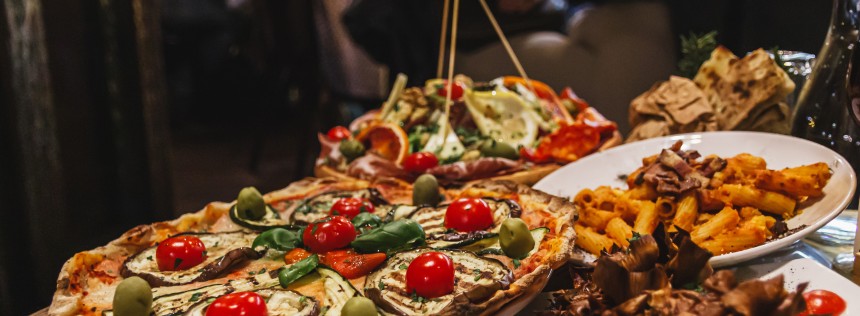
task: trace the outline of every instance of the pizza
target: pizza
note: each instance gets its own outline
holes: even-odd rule
[[[350,180],[327,178],[308,178],[263,196],[253,188],[244,188],[235,203],[214,202],[199,211],[169,221],[137,226],[104,246],[76,254],[65,263],[59,275],[49,315],[225,315],[243,312],[247,315],[352,315],[364,312],[392,315],[434,314],[443,315],[490,315],[510,301],[541,289],[551,270],[568,261],[575,239],[573,224],[578,214],[573,203],[513,182],[493,180],[481,181],[456,190],[445,190],[419,179],[415,184],[396,179]]]
[[[379,177],[392,177],[411,181],[420,174],[430,173],[444,183],[461,183],[490,178],[532,184],[560,166],[589,154],[618,144],[621,139],[615,123],[606,119],[568,88],[558,95],[547,85],[535,80],[527,81],[518,77],[502,77],[489,82],[473,83],[470,78],[460,75],[455,78],[449,88],[446,80],[434,79],[427,81],[424,87],[405,87],[406,77],[401,75],[396,82],[388,99],[380,109],[371,111],[352,122],[349,127],[337,126],[318,137],[322,149],[316,163],[316,175],[344,178],[372,179]]]

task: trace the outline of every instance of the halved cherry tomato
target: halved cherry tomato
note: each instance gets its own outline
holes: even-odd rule
[[[825,290],[814,290],[802,294],[806,302],[806,311],[801,313],[800,316],[813,315],[828,315],[837,316],[843,313],[846,308],[846,302],[838,294]]]
[[[285,264],[292,264],[302,260],[311,256],[312,254],[306,250],[302,248],[294,248],[285,254],[284,258]]]
[[[156,250],[156,260],[160,271],[173,271],[184,270],[195,266],[203,262],[206,258],[206,248],[204,244],[199,238],[189,235],[182,235],[166,239],[159,244]]]
[[[234,316],[238,315],[247,316],[267,316],[268,312],[265,300],[259,294],[252,292],[237,292],[221,296],[211,303],[207,309],[205,315],[208,316]]]
[[[483,200],[479,198],[460,198],[451,203],[446,210],[444,220],[445,227],[454,229],[463,232],[470,232],[478,230],[482,230],[492,226],[494,221],[492,211],[487,203]]]
[[[425,152],[419,152],[411,154],[404,159],[402,165],[405,170],[410,172],[417,173],[422,173],[431,168],[437,166],[439,162],[437,157],[433,153]]]
[[[340,250],[334,250],[326,253],[320,256],[320,261],[324,264],[334,269],[343,276],[348,279],[352,279],[367,275],[371,272],[383,262],[385,261],[386,257],[385,253],[358,254],[352,249],[344,249]]]
[[[318,253],[322,253],[333,250],[346,247],[356,238],[357,234],[353,225],[350,220],[343,216],[330,216],[311,224],[304,230],[302,242],[308,247],[311,252]]]
[[[370,201],[364,198],[349,197],[347,198],[342,198],[336,201],[331,208],[330,213],[331,216],[340,215],[344,216],[351,220],[361,212],[374,212],[374,206]]]
[[[406,272],[406,285],[408,294],[415,293],[420,296],[426,298],[433,298],[443,296],[453,292],[454,284],[454,265],[452,259],[448,256],[439,252],[427,252],[416,257],[409,265]]]
[[[461,99],[463,95],[465,89],[465,85],[461,82],[457,81],[453,81],[455,82],[451,85],[452,94],[451,95],[451,99],[455,101]],[[437,90],[438,95],[443,97],[447,97],[448,93],[447,88],[448,84],[446,79],[442,85],[442,87]]]
[[[336,126],[332,128],[327,132],[327,137],[332,140],[337,141],[339,141],[352,138],[352,134],[351,133],[346,127],[342,126]]]

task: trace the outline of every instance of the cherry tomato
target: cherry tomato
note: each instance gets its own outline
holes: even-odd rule
[[[327,137],[332,140],[337,141],[339,141],[352,138],[352,134],[351,133],[346,127],[342,126],[336,126],[332,128],[327,132]]]
[[[237,292],[221,296],[211,303],[207,309],[205,315],[210,316],[266,316],[268,312],[265,300],[259,294],[252,292]]]
[[[456,81],[451,85],[452,94],[451,99],[456,101],[462,98],[465,88],[464,84],[460,82]],[[448,93],[447,88],[447,81],[441,85],[443,86],[437,90],[438,95],[443,97],[447,97]]]
[[[425,152],[419,152],[411,154],[404,159],[402,163],[403,168],[407,171],[417,173],[422,173],[429,169],[438,165],[439,163],[438,159],[433,153]]]
[[[369,200],[362,198],[348,197],[350,198],[342,198],[336,201],[331,208],[330,213],[331,216],[341,215],[346,217],[351,220],[361,212],[374,212],[374,206]]]
[[[470,232],[485,229],[493,225],[494,221],[492,211],[487,203],[483,200],[479,198],[460,198],[451,203],[446,210],[444,219],[445,227],[454,229],[463,232]]]
[[[825,290],[813,290],[803,294],[807,306],[806,311],[800,314],[801,316],[812,315],[831,315],[836,316],[842,314],[846,308],[846,302],[838,294]]]
[[[358,254],[352,249],[342,249],[328,252],[320,256],[320,262],[332,268],[344,277],[348,279],[352,279],[364,276],[368,274],[385,261],[386,257],[385,253]]]
[[[413,260],[409,265],[406,272],[406,285],[408,293],[415,293],[420,296],[426,298],[433,298],[443,296],[453,292],[454,284],[454,267],[452,259],[448,256],[439,252],[428,252],[420,255]]]
[[[206,258],[206,249],[204,244],[199,238],[189,235],[182,235],[163,240],[158,246],[156,250],[156,257],[159,270],[164,271],[173,271],[184,270],[195,266],[203,262]]]
[[[303,243],[308,247],[311,252],[318,253],[322,253],[333,250],[346,247],[356,238],[357,234],[353,225],[350,220],[343,216],[330,216],[311,224],[304,230],[303,237]]]

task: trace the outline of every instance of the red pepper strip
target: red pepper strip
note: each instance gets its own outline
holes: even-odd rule
[[[321,262],[335,270],[347,279],[352,279],[364,276],[370,273],[386,259],[385,253],[357,254],[351,249],[343,249],[330,251],[320,256]]]
[[[567,100],[571,102],[576,106],[579,113],[590,107],[588,103],[584,100],[578,97],[573,91],[570,87],[567,87],[562,90],[560,97],[561,100]]]
[[[285,254],[284,258],[285,264],[292,264],[302,260],[311,256],[311,253],[304,249],[300,248],[294,248]]]

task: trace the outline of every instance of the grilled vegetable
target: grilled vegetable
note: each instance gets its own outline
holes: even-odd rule
[[[292,265],[280,270],[278,277],[280,285],[285,288],[300,278],[306,275],[318,267],[319,263],[319,258],[316,254],[301,260]]]
[[[377,207],[375,213],[377,215],[381,218],[383,222],[390,222],[410,217],[413,214],[419,209],[419,206],[396,204],[398,205],[389,205],[381,207]]]
[[[131,277],[120,282],[116,289],[113,300],[113,310],[116,314],[132,316],[145,316],[149,315],[152,309],[152,305],[153,299],[151,289],[148,283],[139,277]]]
[[[353,279],[367,275],[382,263],[386,259],[386,255],[383,253],[357,254],[353,249],[342,249],[328,252],[320,256],[320,261],[325,265],[333,269],[346,278]]]
[[[347,279],[334,270],[320,266],[317,271],[323,279],[323,283],[325,290],[325,298],[323,301],[323,307],[325,311],[324,316],[340,316],[343,308],[350,299],[354,297],[360,297],[361,295]]]
[[[257,290],[250,293],[255,293],[262,297],[269,315],[302,315],[313,316],[319,314],[319,303],[312,297],[304,296],[294,291],[274,288]],[[200,302],[194,305],[185,315],[192,316],[200,316],[207,315],[207,308],[214,302],[215,298],[211,298]]]
[[[422,226],[412,220],[404,219],[388,223],[367,233],[357,237],[350,245],[359,253],[373,253],[384,252],[389,253],[393,251],[401,250],[423,245],[425,241],[425,234]]]
[[[331,210],[336,201],[342,198],[346,198],[353,197],[366,199],[379,209],[381,206],[389,204],[376,189],[370,188],[361,190],[349,191],[337,191],[322,193],[304,200],[293,212],[291,216],[294,222],[304,224],[312,223],[329,216]]]
[[[449,205],[444,204],[434,208],[424,208],[420,209],[408,217],[419,223],[424,229],[428,236],[432,236],[446,233],[446,228],[444,224],[445,213]],[[488,198],[482,198],[489,206],[493,214],[493,225],[485,231],[497,233],[502,222],[509,217],[519,217],[522,212],[522,210],[516,202],[511,200]]]
[[[153,287],[184,284],[209,280],[228,272],[234,267],[240,265],[246,261],[260,258],[264,252],[252,250],[251,245],[257,234],[241,232],[213,233],[184,233],[176,236],[195,236],[201,240],[207,250],[207,257],[203,262],[185,270],[177,271],[161,271],[156,261],[157,246],[153,246],[127,258],[122,267],[120,273],[124,277],[138,276],[145,280]]]
[[[270,206],[266,205],[264,209],[265,212],[263,216],[258,219],[243,218],[237,205],[235,205],[229,210],[230,218],[237,224],[246,228],[258,231],[264,231],[269,229],[278,227],[290,229],[297,229],[299,226],[290,225],[286,219],[282,219],[277,211]]]
[[[278,281],[276,275],[277,269],[269,272],[258,274],[252,277],[231,280],[222,284],[212,284],[194,288],[189,290],[185,287],[167,287],[155,288],[153,291],[153,307],[152,311],[154,315],[181,315],[191,310],[193,305],[203,302],[210,302],[223,295],[234,292],[255,291],[272,288],[278,285]]]
[[[464,310],[464,305],[458,302],[470,302],[478,304],[492,296],[497,290],[507,289],[513,279],[511,271],[503,264],[497,260],[480,257],[470,252],[454,250],[436,250],[424,248],[399,253],[388,259],[383,267],[368,275],[365,284],[365,293],[378,307],[386,312],[399,315],[449,315],[478,314],[479,311]],[[405,284],[407,269],[410,263],[420,255],[429,252],[440,252],[450,257],[454,265],[455,277],[457,281],[452,293],[432,299],[424,299],[407,292]]]

